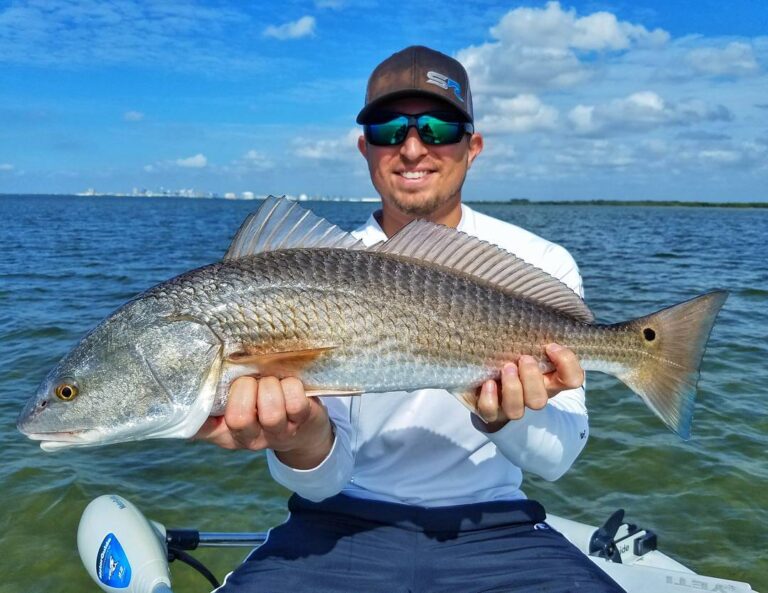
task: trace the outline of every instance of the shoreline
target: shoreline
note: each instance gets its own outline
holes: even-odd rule
[[[605,199],[575,200],[571,199],[557,200],[541,200],[519,198],[504,200],[476,200],[466,199],[465,203],[482,205],[553,206],[621,206],[648,207],[688,207],[711,208],[768,208],[768,202],[750,201],[727,202],[713,201],[653,200],[627,200]],[[100,194],[84,195],[80,194],[36,193],[32,194],[0,193],[0,198],[7,197],[27,197],[31,198],[52,197],[116,198],[167,199],[246,201],[260,201],[262,197],[251,199],[235,199],[218,196],[203,197],[167,196],[158,195],[150,196],[138,196],[127,194]],[[301,202],[327,202],[372,203],[378,201],[367,197],[358,199],[350,198],[332,198],[302,199]]]
[[[645,206],[658,207],[688,207],[723,208],[768,208],[768,202],[718,202],[696,201],[662,200],[610,200],[606,199],[588,200],[544,200],[513,199],[505,201],[491,201],[487,200],[477,201],[468,201],[468,203],[481,204],[531,205],[608,206],[634,206],[641,207]]]

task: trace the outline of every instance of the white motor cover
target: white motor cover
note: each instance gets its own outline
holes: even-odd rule
[[[165,545],[162,536],[134,505],[118,495],[111,494],[98,497],[87,506],[80,520],[77,537],[78,549],[85,568],[100,588],[109,593],[151,593],[155,591],[170,591],[170,576]]]

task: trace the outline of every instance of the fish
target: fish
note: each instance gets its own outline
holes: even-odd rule
[[[729,293],[718,289],[637,319],[613,324],[600,324],[582,298],[561,281],[503,249],[452,228],[415,219],[387,241],[368,247],[346,232],[288,199],[270,197],[243,222],[223,259],[167,280],[134,297],[91,330],[47,375],[21,412],[16,427],[47,450],[148,439],[192,437],[208,417],[223,414],[230,384],[239,376],[298,377],[309,396],[353,396],[369,393],[443,388],[476,415],[477,390],[487,379],[499,379],[501,367],[525,354],[534,356],[543,372],[554,370],[544,348],[553,341],[574,350],[584,370],[612,374],[632,389],[669,428],[686,440],[690,434],[700,364],[715,320]]]

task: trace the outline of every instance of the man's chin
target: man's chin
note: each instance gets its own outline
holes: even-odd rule
[[[419,218],[426,218],[431,216],[436,213],[441,206],[449,200],[447,199],[442,199],[438,196],[425,192],[420,192],[399,193],[391,196],[390,201],[397,210],[410,217]]]

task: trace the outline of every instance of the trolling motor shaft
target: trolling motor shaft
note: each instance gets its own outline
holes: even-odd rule
[[[247,547],[252,548],[261,545],[267,538],[267,532],[254,532],[250,533],[240,532],[200,532],[195,530],[179,529],[167,529],[165,533],[166,546],[184,550],[193,550],[199,547]]]

